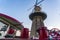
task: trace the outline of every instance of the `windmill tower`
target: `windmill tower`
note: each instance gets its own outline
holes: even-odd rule
[[[39,4],[43,1],[45,0],[41,0],[39,3],[38,0],[36,0],[36,4],[34,6],[34,12],[29,15],[29,17],[32,21],[32,23],[31,30],[30,37],[34,37],[32,36],[37,37],[38,37],[38,35],[37,31],[39,28],[44,26],[44,22],[43,22],[47,17],[47,15],[43,12],[41,11],[41,7],[37,4]]]

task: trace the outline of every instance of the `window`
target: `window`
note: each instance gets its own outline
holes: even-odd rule
[[[20,30],[17,30],[16,35],[17,36],[21,36],[21,34]]]
[[[2,21],[0,21],[0,38],[4,38],[5,34],[6,36],[6,30],[7,32],[8,25]]]
[[[1,22],[0,23],[0,31],[6,31],[7,27],[8,27],[5,23]]]

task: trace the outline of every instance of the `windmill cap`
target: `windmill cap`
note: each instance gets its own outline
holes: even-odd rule
[[[36,12],[40,12],[41,11],[41,7],[39,6],[35,6],[34,11]]]

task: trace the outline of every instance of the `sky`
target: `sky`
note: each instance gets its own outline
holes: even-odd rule
[[[29,28],[30,31],[31,27],[32,22],[29,18],[29,13],[30,15],[33,9],[33,7],[32,6],[35,4],[35,0],[0,0],[0,13],[2,13],[10,16],[16,19],[22,23],[22,26],[23,24],[25,28]],[[46,13],[47,15],[46,21],[45,19],[44,22],[45,26],[49,29],[56,28],[60,29],[60,0],[44,0],[41,4],[42,11]],[[32,7],[32,9],[30,9],[31,7]],[[28,10],[29,8],[30,10]],[[40,1],[41,0],[39,0],[39,1]]]

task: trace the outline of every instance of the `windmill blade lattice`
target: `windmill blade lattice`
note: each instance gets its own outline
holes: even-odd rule
[[[42,3],[44,0],[42,0],[38,2],[38,0],[36,0],[35,5],[32,6],[31,8],[28,9],[28,10],[34,9],[35,6],[39,5],[40,6],[41,4],[40,3]],[[40,5],[39,4],[40,4]]]

